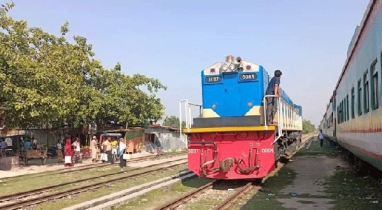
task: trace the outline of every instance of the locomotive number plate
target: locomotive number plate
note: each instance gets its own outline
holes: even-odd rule
[[[261,149],[262,153],[274,153],[274,149],[270,148],[265,148]]]
[[[199,152],[197,151],[200,149],[188,149],[188,153],[190,154],[194,154]]]
[[[246,80],[244,81],[249,80],[256,80],[257,79],[257,75],[255,74],[241,74],[240,76],[240,80]]]
[[[221,82],[221,76],[209,76],[211,77],[207,77],[206,76],[205,81],[209,83]]]

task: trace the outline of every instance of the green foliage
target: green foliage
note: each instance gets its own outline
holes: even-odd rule
[[[57,36],[48,33],[39,28],[28,27],[26,20],[17,21],[7,15],[8,11],[15,7],[14,3],[8,3],[0,7],[0,102],[0,106],[12,108],[7,112],[7,127],[38,127],[46,125],[57,127],[61,126],[65,123],[73,127],[86,126],[90,122],[95,122],[99,125],[108,121],[112,121],[132,125],[146,124],[148,120],[156,121],[162,118],[164,113],[164,107],[156,94],[160,89],[167,90],[165,86],[158,80],[138,74],[132,75],[126,75],[122,73],[121,63],[117,63],[113,69],[108,70],[103,68],[101,62],[94,59],[94,53],[91,46],[84,37],[74,36],[74,43],[69,43],[65,36],[69,31],[69,22],[60,27],[61,35]],[[141,88],[149,90],[144,92]]]
[[[303,133],[307,133],[314,132],[316,129],[314,124],[313,124],[308,120],[303,120]]]
[[[171,117],[166,116],[166,118],[164,120],[163,125],[166,126],[176,127],[178,128],[180,127],[179,118],[175,116],[169,116]],[[185,121],[182,121],[182,127],[184,128],[186,125]]]

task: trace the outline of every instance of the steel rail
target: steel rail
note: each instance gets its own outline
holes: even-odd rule
[[[205,191],[212,188],[214,184],[215,184],[221,180],[216,180],[216,181],[211,182],[200,187],[195,190],[190,192],[186,194],[181,197],[167,203],[159,207],[155,208],[155,210],[162,210],[169,209],[173,209],[186,202],[192,198],[192,197]]]
[[[241,196],[243,195],[254,187],[253,183],[251,181],[244,186],[238,189],[236,192],[226,199],[216,207],[215,206],[214,210],[219,210],[228,209],[232,204],[234,202]]]
[[[0,208],[6,210],[4,209],[10,210],[22,208],[26,206],[34,205],[54,199],[58,199],[66,196],[76,194],[90,190],[101,188],[102,186],[110,184],[112,182],[120,181],[123,179],[136,177],[167,169],[175,167],[181,165],[185,164],[183,163],[180,163],[165,167],[158,169],[154,169],[147,171],[131,175],[129,175],[112,179],[111,179],[101,182],[79,187],[74,189],[70,189],[65,191],[59,192],[52,194],[40,197],[30,199],[23,201],[17,201],[17,203],[13,203],[5,205],[0,206]]]
[[[35,194],[44,192],[52,190],[52,189],[72,184],[77,184],[81,182],[89,181],[90,180],[94,180],[95,178],[106,177],[122,174],[124,173],[124,171],[121,171],[117,172],[103,175],[95,176],[88,178],[78,180],[59,184],[40,188],[32,190],[21,192],[16,193],[2,196],[0,196],[0,203],[13,199],[18,199],[22,197],[30,196]],[[145,168],[149,168],[169,163],[176,162],[184,160],[188,160],[186,159],[177,159],[179,160],[174,160],[163,163],[159,163],[155,164],[145,167],[139,168],[135,168],[131,170],[127,171],[130,172],[144,169]],[[0,206],[0,210],[2,208],[1,204]]]

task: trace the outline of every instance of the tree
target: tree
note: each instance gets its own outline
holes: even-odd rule
[[[176,127],[178,128],[180,127],[179,118],[175,116],[170,116],[169,118],[167,115],[163,122],[163,125],[166,126]],[[184,128],[186,126],[186,122],[184,121],[182,121],[182,127]]]
[[[94,59],[95,54],[92,50],[92,45],[88,43],[85,37],[74,36],[74,43],[67,42],[65,36],[69,31],[69,25],[67,21],[61,28],[61,36],[56,36],[48,33],[39,28],[28,27],[25,20],[17,21],[7,15],[8,11],[15,7],[14,3],[7,3],[0,8],[0,106],[9,107],[7,122],[7,127],[40,127],[46,125],[57,127],[67,124],[71,127],[88,127],[88,123],[96,122],[99,129],[106,121],[115,121],[129,125],[145,125],[150,120],[158,120],[162,118],[164,113],[164,107],[156,94],[161,89],[168,89],[159,80],[139,74],[127,75],[121,72],[121,64],[117,63],[113,69],[108,70],[103,67],[100,61]],[[146,93],[142,88],[147,89]]]
[[[77,106],[79,100],[78,93],[80,91],[82,76],[81,78],[82,70],[89,60],[89,53],[83,51],[79,42],[81,39],[77,37],[75,45],[67,42],[64,36],[57,37],[46,32],[39,28],[28,28],[26,20],[16,21],[7,16],[7,12],[14,7],[14,3],[8,3],[0,8],[0,39],[2,44],[0,46],[0,75],[1,88],[0,92],[1,98],[1,105],[11,108],[7,117],[8,124],[25,127],[49,125],[50,121],[65,117],[71,110]],[[61,27],[62,35],[68,31],[68,23]]]
[[[307,133],[314,132],[315,130],[315,126],[308,120],[303,120],[303,133]]]

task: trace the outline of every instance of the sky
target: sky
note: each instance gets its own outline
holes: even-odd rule
[[[204,1],[198,0],[189,1],[171,0],[141,1],[119,0],[110,1],[100,0],[72,0],[60,1],[38,0],[12,0],[17,6],[8,14],[17,20],[25,19],[31,27],[40,27],[48,32],[59,35],[60,27],[69,20],[70,36],[79,35],[87,38],[88,42],[92,44],[97,57],[106,68],[112,68],[117,62],[121,63],[122,71],[127,74],[140,73],[159,80],[169,88],[158,93],[166,109],[166,115],[179,115],[179,100],[185,99],[201,105],[201,86],[200,71],[214,63],[224,61],[227,55],[239,56],[243,59],[261,65],[270,73],[279,68],[283,73],[281,86],[295,103],[303,106],[303,118],[319,125],[346,59],[347,50],[356,26],[360,24],[369,0],[283,0],[239,0],[235,1],[219,0]],[[2,4],[11,0],[0,0]]]

